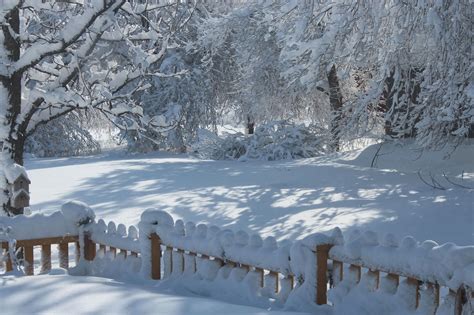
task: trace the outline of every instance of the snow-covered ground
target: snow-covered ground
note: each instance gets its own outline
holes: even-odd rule
[[[296,239],[318,231],[327,231],[337,226],[345,230],[356,228],[384,233],[389,232],[399,236],[412,235],[419,240],[431,239],[440,242],[453,242],[459,245],[470,245],[474,243],[474,191],[453,184],[474,187],[474,145],[462,146],[452,153],[448,148],[443,152],[421,154],[413,149],[401,149],[393,145],[384,145],[374,163],[377,168],[369,168],[379,145],[375,145],[361,152],[303,160],[267,162],[204,161],[183,155],[156,153],[144,155],[127,155],[119,153],[110,153],[99,156],[71,158],[29,159],[26,164],[32,183],[32,211],[54,211],[67,199],[78,199],[92,206],[98,217],[124,224],[136,224],[143,210],[152,207],[164,210],[185,221],[206,222],[220,226],[259,232],[264,236],[272,235],[280,239]],[[431,188],[420,179],[418,171],[424,180],[430,183],[437,181],[445,190]],[[450,159],[444,159],[450,153]]]
[[[15,277],[9,276],[1,277],[0,294],[0,313],[4,315],[23,314],[148,314],[197,315],[214,314],[245,315],[281,315],[302,314],[304,313],[271,312],[258,308],[236,305],[194,296],[181,296],[171,293],[161,291],[149,285],[144,284],[138,285],[102,278],[92,277],[76,277],[65,275],[42,275],[33,277]]]
[[[164,210],[186,221],[203,222],[275,236],[279,239],[297,239],[318,231],[328,231],[337,225],[346,231],[356,228],[376,231],[382,234],[389,232],[399,236],[412,235],[419,240],[432,239],[438,242],[454,242],[460,245],[472,245],[474,228],[474,192],[467,187],[474,187],[474,146],[463,146],[452,152],[448,151],[420,155],[415,149],[401,149],[393,145],[375,145],[363,151],[303,160],[270,162],[202,161],[189,156],[158,153],[143,155],[130,155],[114,152],[92,157],[45,159],[29,159],[26,164],[32,183],[32,211],[51,212],[58,209],[67,199],[79,199],[93,207],[98,217],[129,225],[137,223],[143,210],[152,207]],[[71,277],[56,271],[52,275],[28,277],[1,276],[0,309],[2,314],[41,313],[121,313],[204,314],[278,314],[263,309],[234,305],[215,300],[194,296],[185,290],[176,290],[145,281],[121,282],[118,277],[114,280],[92,277]],[[380,314],[380,310],[372,312],[366,311],[370,315]]]

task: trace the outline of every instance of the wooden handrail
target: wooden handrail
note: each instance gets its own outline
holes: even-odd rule
[[[432,302],[436,309],[440,303],[440,286],[448,287],[446,285],[441,283],[441,281],[427,281],[418,276],[402,272],[395,271],[382,268],[376,268],[365,264],[360,261],[356,262],[352,260],[341,260],[340,258],[329,255],[328,259],[333,260],[333,274],[338,276],[339,282],[344,278],[343,265],[346,264],[350,265],[350,270],[357,271],[358,275],[358,281],[360,281],[361,273],[361,268],[368,269],[368,274],[374,275],[377,277],[376,288],[379,288],[380,278],[380,271],[386,274],[387,279],[391,279],[396,285],[398,287],[400,283],[400,277],[406,278],[406,284],[413,288],[414,300],[414,307],[418,308],[420,304],[420,288],[422,284],[425,284],[428,289],[433,291],[433,300]],[[458,290],[448,289],[451,295],[455,296],[455,315],[461,315],[463,310],[463,304],[468,301],[464,300],[473,299],[474,297],[474,293],[469,297],[466,291],[466,286],[462,284]]]
[[[79,246],[79,235],[68,235],[64,236],[42,238],[22,240],[16,240],[16,248],[23,248],[24,259],[26,263],[25,270],[26,275],[34,275],[34,246],[41,246],[41,272],[48,272],[51,268],[51,245],[58,244],[59,246],[59,259],[60,267],[67,269],[69,266],[69,252],[68,243],[75,243],[77,249]],[[10,258],[9,247],[9,243],[6,241],[1,241],[1,246],[6,252],[7,257],[6,270],[7,272],[13,270],[13,265]]]
[[[186,254],[191,255],[197,256],[199,255],[204,256],[208,258],[212,258],[217,259],[221,261],[226,264],[233,263],[237,265],[246,265],[255,269],[261,269],[266,270],[273,273],[280,273],[289,276],[294,277],[294,274],[290,272],[288,273],[284,273],[281,271],[276,270],[272,268],[268,268],[264,266],[256,266],[247,262],[238,262],[219,256],[214,255],[207,253],[196,252],[172,245],[168,245],[164,243],[160,240],[160,244],[163,246],[172,248],[178,251],[180,251]]]
[[[160,237],[155,233],[150,234],[151,248],[151,278],[157,280],[161,280],[161,260],[163,256],[162,253],[161,246],[166,247],[165,251],[169,251],[182,254],[218,262],[222,265],[229,265],[235,268],[246,268],[248,271],[253,270],[260,273],[259,283],[261,287],[264,287],[265,277],[273,278],[274,292],[275,294],[279,292],[280,288],[279,281],[279,273],[290,279],[291,288],[294,288],[294,274],[290,273],[287,273],[262,266],[256,266],[247,262],[243,262],[227,259],[227,258],[189,250],[172,245],[163,243]],[[324,247],[325,257],[326,257],[330,247]],[[171,266],[173,265],[172,256],[171,254]],[[318,250],[321,254],[322,247]],[[265,276],[265,270],[269,272]],[[324,281],[321,277],[319,281]],[[168,269],[165,273],[169,272],[171,272]],[[325,291],[323,296],[326,296]]]

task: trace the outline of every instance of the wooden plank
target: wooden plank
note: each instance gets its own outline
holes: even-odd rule
[[[172,258],[173,249],[172,247],[166,246],[162,257],[163,265],[163,277],[165,278],[170,276],[173,271],[173,256]]]
[[[110,246],[109,247],[109,253],[110,251],[113,255],[113,257],[116,257],[117,249],[116,247]]]
[[[333,260],[334,261],[340,261],[343,263],[349,264],[352,266],[361,267],[359,268],[376,269],[380,271],[378,272],[382,272],[388,274],[394,274],[390,270],[382,268],[373,266],[367,265],[358,260],[357,261],[351,260],[342,260],[334,255],[329,255],[329,258]],[[427,282],[434,281],[431,279],[425,279],[421,276],[413,274],[410,274],[402,272],[397,272],[397,276],[399,277],[412,278],[422,282]],[[448,286],[441,280],[443,279],[436,279],[437,283],[442,286]]]
[[[138,253],[133,251],[132,251],[130,255],[133,257],[138,257]]]
[[[328,279],[327,277],[328,267],[329,251],[332,245],[325,244],[316,246],[316,278],[317,276],[316,283],[316,304],[321,305],[327,304],[327,287]]]
[[[399,280],[400,276],[398,274],[389,273],[386,277],[394,282],[396,285],[397,287],[399,284]]]
[[[18,247],[33,246],[48,245],[65,243],[69,243],[78,241],[78,236],[73,236],[67,235],[69,236],[59,237],[55,237],[45,238],[26,240],[17,240],[17,243],[16,241]]]
[[[69,265],[69,244],[67,243],[60,243],[58,247],[59,247],[59,256],[60,268],[68,269]]]
[[[172,253],[172,265],[173,263],[172,269],[174,273],[182,274],[184,271],[184,251],[178,250],[173,252]]]
[[[260,268],[255,268],[255,269],[259,274],[259,283],[261,288],[265,287],[264,286],[264,269]]]
[[[433,314],[435,314],[440,304],[440,288],[439,284],[429,283],[428,282],[426,289],[427,290],[429,291],[429,296],[431,297],[431,301],[430,305],[434,311]]]
[[[333,286],[337,285],[337,284],[343,280],[343,264],[341,261],[333,260]]]
[[[24,246],[24,253],[25,267],[25,271],[26,275],[33,275],[34,273],[34,261],[33,250],[33,246]]]
[[[84,236],[84,259],[88,261],[93,261],[95,257],[96,253],[96,243],[92,241],[89,233],[85,233]]]
[[[5,249],[6,262],[5,271],[10,272],[8,271],[13,271],[13,264],[11,259],[10,258],[10,251],[8,247],[8,242],[2,242],[2,248]]]
[[[161,240],[157,234],[153,232],[150,236],[151,242],[151,278],[155,280],[160,280],[161,278]]]
[[[241,268],[247,272],[251,271],[250,270],[250,266],[245,264],[240,264],[240,268]]]
[[[289,280],[290,284],[290,288],[293,289],[294,287],[294,278],[295,280],[294,276],[290,275],[288,275],[285,277]]]
[[[280,271],[278,270],[273,270],[270,268],[265,267],[267,266],[256,266],[243,261],[235,262],[232,261],[223,257],[214,256],[207,253],[197,253],[186,249],[173,246],[165,245],[167,244],[161,244],[165,246],[171,247],[178,251],[182,251],[188,255],[197,256],[202,258],[209,259],[212,257],[216,260],[218,259],[222,261],[226,264],[228,264],[233,263],[235,266],[246,265],[252,268],[260,268],[265,270],[272,271],[276,273],[280,273]],[[287,275],[294,276],[294,274],[290,273]]]
[[[418,279],[412,278],[407,278],[407,284],[411,287],[413,288],[415,296],[415,308],[418,308],[419,304],[420,296],[419,288],[420,290],[420,282]]]
[[[126,259],[127,255],[127,250],[121,249],[120,250],[120,254],[124,254],[123,255]]]
[[[275,293],[278,293],[279,291],[279,277],[277,272],[271,271],[270,272],[268,276],[273,279],[275,285],[274,290]]]
[[[81,252],[80,245],[79,241],[76,241],[75,244],[75,260],[76,266],[79,262],[81,257]]]
[[[41,250],[41,272],[43,273],[47,272],[51,270],[51,245],[49,244],[45,245],[42,245]]]
[[[357,265],[355,265],[351,264],[349,267],[349,272],[356,276],[355,277],[356,283],[359,283],[361,278],[361,266]]]
[[[7,254],[8,255],[7,257],[6,266],[6,270],[7,272],[12,271],[13,271],[13,265],[11,260],[9,256],[11,255]]]
[[[457,315],[462,315],[463,313],[464,305],[467,305],[468,299],[466,291],[464,285],[461,285],[455,293],[455,299],[454,314]]]
[[[377,270],[371,270],[369,269],[366,276],[369,278],[368,285],[371,287],[367,288],[371,291],[374,291],[378,289],[379,288],[380,280],[380,272]]]

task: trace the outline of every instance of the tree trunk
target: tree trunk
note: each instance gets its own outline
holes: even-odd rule
[[[474,124],[470,124],[468,131],[468,138],[474,138]]]
[[[246,128],[247,134],[254,134],[255,128],[255,121],[254,123],[249,114],[247,117],[247,126]]]
[[[4,159],[10,157],[11,161],[2,161],[6,164],[12,162],[23,165],[23,155],[24,145],[26,138],[26,134],[19,129],[17,119],[21,112],[21,99],[22,73],[17,71],[8,75],[0,75],[0,83],[3,87],[7,95],[8,104],[5,104],[6,109],[5,116],[6,120],[5,123],[8,127],[9,131],[7,138],[1,140],[3,147]],[[5,15],[5,23],[1,26],[3,35],[3,44],[4,48],[7,53],[10,64],[18,61],[20,57],[20,49],[21,45],[18,36],[20,32],[20,19],[18,6],[16,6]],[[11,207],[11,202],[7,187],[4,187],[3,209],[9,215],[15,215],[22,211]],[[5,184],[7,183],[5,177]]]
[[[329,85],[329,93],[330,105],[332,113],[331,127],[330,125],[332,139],[331,144],[333,151],[340,151],[340,125],[342,117],[342,95],[338,79],[337,72],[335,65],[333,65],[330,70],[327,76]]]

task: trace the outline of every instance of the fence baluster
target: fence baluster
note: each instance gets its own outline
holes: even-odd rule
[[[51,270],[51,245],[49,244],[44,244],[46,245],[42,245],[41,254],[41,266],[42,264],[41,271],[42,273],[47,272]]]
[[[25,271],[26,275],[33,275],[34,273],[34,261],[33,250],[33,246],[29,245],[28,246],[24,246],[24,253],[25,267]]]
[[[59,244],[59,254],[60,268],[68,269],[69,265],[69,245],[67,242],[63,242]]]
[[[85,233],[84,236],[84,259],[88,261],[90,261],[94,260],[96,253],[96,243],[92,241],[89,233]]]
[[[152,279],[156,280],[160,280],[161,278],[161,240],[157,234],[153,232],[150,236],[151,242],[151,275]]]

